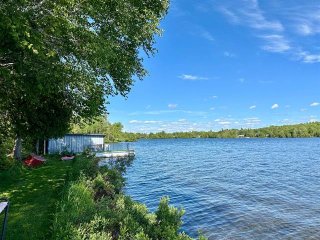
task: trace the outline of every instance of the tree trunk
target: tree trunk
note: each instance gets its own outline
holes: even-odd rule
[[[36,154],[39,155],[39,139],[37,139],[36,144]]]
[[[44,144],[43,155],[47,154],[46,153],[46,140],[44,140]]]
[[[22,141],[21,137],[18,136],[15,141],[15,144],[13,150],[13,155],[15,159],[20,160],[21,160],[21,155],[22,145]]]

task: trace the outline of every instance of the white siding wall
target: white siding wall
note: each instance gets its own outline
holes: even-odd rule
[[[66,151],[75,153],[79,153],[84,151],[84,150],[93,146],[97,146],[98,145],[103,146],[104,142],[104,136],[102,135],[83,135],[77,134],[73,135],[69,134],[71,135],[67,135],[62,138],[58,139],[50,139],[48,143],[48,154],[57,153],[67,150]]]

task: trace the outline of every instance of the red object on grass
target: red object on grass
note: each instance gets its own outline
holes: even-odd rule
[[[32,154],[28,156],[26,160],[24,160],[24,164],[30,167],[35,167],[41,165],[45,162],[45,159],[43,157]]]

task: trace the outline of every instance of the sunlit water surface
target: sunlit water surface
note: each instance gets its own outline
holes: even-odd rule
[[[126,173],[127,182],[125,191],[135,199],[146,204],[153,212],[157,207],[161,196],[169,196],[173,205],[184,208],[186,212],[183,218],[183,225],[182,230],[196,238],[199,229],[210,239],[320,239],[320,139],[173,139],[171,140],[143,140],[132,144],[136,152],[136,157]]]

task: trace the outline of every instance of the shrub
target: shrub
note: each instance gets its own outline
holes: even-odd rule
[[[94,216],[94,218],[88,223],[80,224],[78,228],[76,229],[75,234],[72,239],[77,239],[81,240],[85,239],[90,240],[112,240],[112,238],[111,234],[107,232],[106,226],[108,226],[108,220],[104,218],[98,216]]]
[[[119,194],[122,190],[125,184],[125,180],[122,175],[121,172],[115,169],[111,169],[105,168],[104,167],[103,174],[104,181],[110,182],[114,187],[115,193]]]
[[[124,179],[121,173],[116,169],[111,169],[106,167],[98,169],[92,157],[88,157],[87,163],[75,163],[76,169],[82,167],[88,168],[83,171],[78,180],[73,182],[66,186],[63,199],[58,206],[53,227],[53,239],[64,239],[81,240],[86,239],[90,240],[111,239],[127,240],[128,239],[147,240],[151,239],[190,240],[191,238],[184,233],[179,232],[182,223],[181,218],[185,212],[182,210],[169,205],[169,198],[166,197],[161,199],[158,209],[155,213],[151,213],[145,205],[132,200],[129,196],[126,196],[121,192],[124,185]],[[73,172],[72,177],[77,176]],[[201,240],[206,238],[200,237]]]
[[[114,198],[115,192],[114,188],[115,188],[113,184],[103,178],[103,176],[99,173],[92,181],[92,186],[94,193],[94,199],[96,200],[100,199],[105,196],[105,197]]]
[[[14,165],[15,163],[15,161],[12,157],[8,157],[4,154],[0,153],[0,171],[8,169]]]
[[[67,182],[74,181],[78,180],[81,175],[90,177],[91,178],[97,175],[99,171],[99,169],[97,165],[97,159],[94,158],[90,156],[80,156],[82,157],[77,157],[71,161],[73,161],[72,169],[68,172],[68,174],[66,180]]]
[[[15,160],[11,157],[7,156],[11,153],[13,145],[13,139],[9,137],[4,141],[4,140],[0,134],[0,171],[3,170],[8,169],[14,165],[15,164]]]
[[[186,238],[181,238],[181,236],[177,236],[179,230],[182,224],[182,220],[181,219],[184,213],[184,210],[175,208],[176,207],[169,206],[169,198],[167,197],[163,197],[160,201],[159,207],[155,213],[156,215],[156,223],[153,227],[152,233],[154,238],[165,239],[184,239]]]

